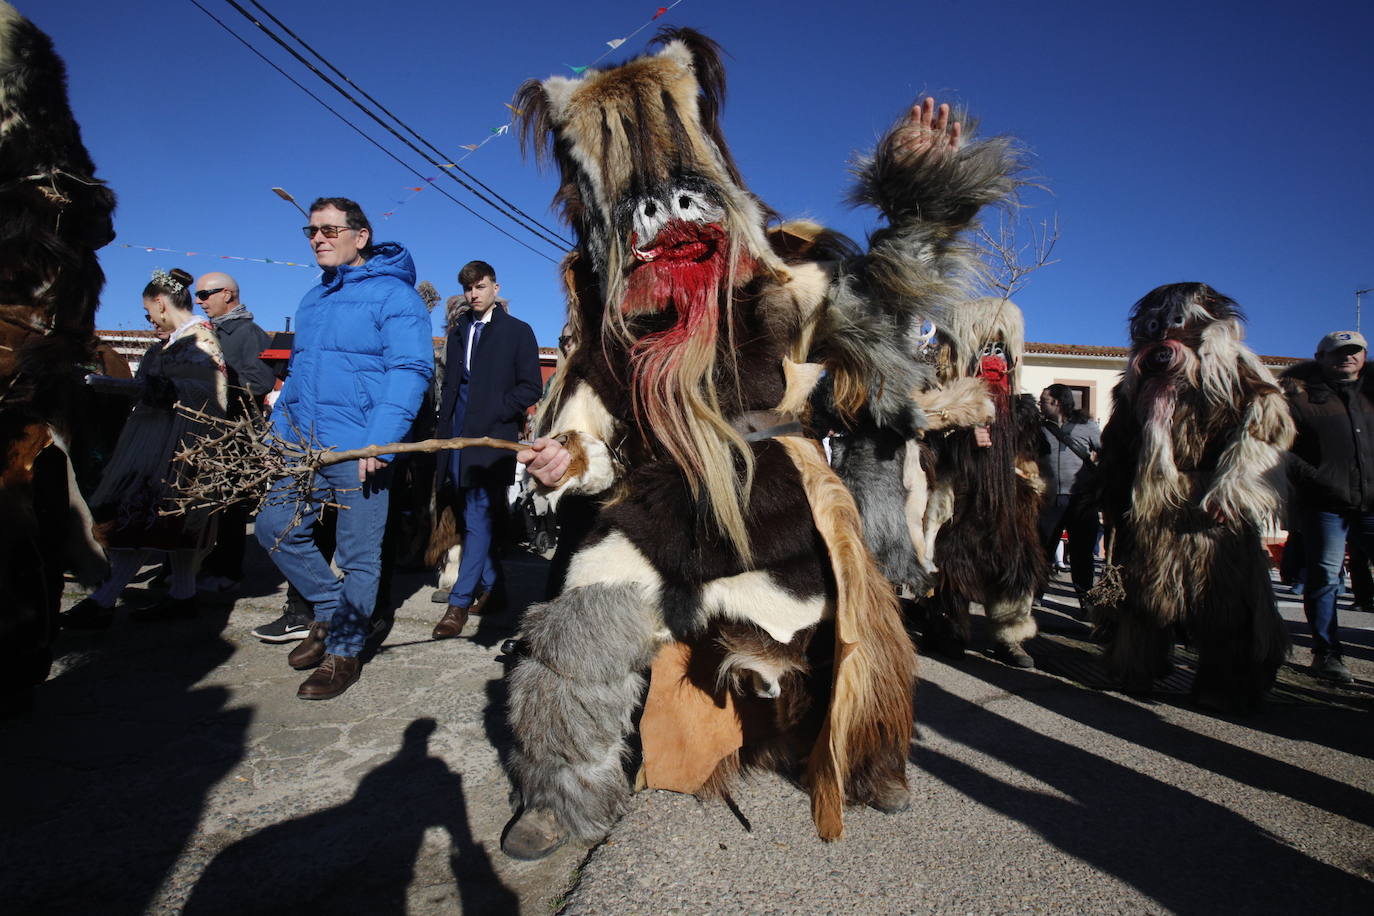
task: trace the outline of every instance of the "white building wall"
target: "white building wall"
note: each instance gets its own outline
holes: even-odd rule
[[[1077,387],[1088,387],[1089,394],[1086,412],[1101,424],[1105,424],[1111,409],[1111,390],[1119,380],[1125,364],[1125,358],[1028,353],[1024,357],[1019,379],[1022,391],[1038,398],[1041,392],[1051,384],[1059,383]]]

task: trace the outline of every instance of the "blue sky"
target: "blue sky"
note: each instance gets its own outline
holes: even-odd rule
[[[1031,173],[1045,189],[1026,192],[1024,218],[1059,220],[1058,263],[1035,273],[1019,296],[1031,341],[1124,345],[1126,310],[1159,283],[1201,279],[1237,299],[1249,315],[1249,340],[1262,354],[1306,356],[1328,330],[1354,326],[1354,289],[1374,285],[1374,45],[1374,4],[1340,0],[1118,4],[1052,0],[1036,3],[942,0],[932,3],[683,0],[660,23],[695,27],[719,41],[728,55],[727,137],[750,188],[785,216],[808,216],[862,239],[874,216],[845,208],[846,164],[919,95],[964,103],[982,122],[982,133],[1015,135],[1030,154]],[[314,270],[218,259],[221,254],[311,263],[296,212],[268,189],[283,186],[305,203],[319,195],[353,196],[368,210],[380,237],[410,247],[421,277],[454,294],[458,267],[474,257],[492,262],[515,314],[531,322],[542,345],[555,343],[564,307],[553,264],[490,228],[431,189],[396,207],[418,181],[221,30],[188,0],[137,0],[99,5],[88,0],[20,0],[17,7],[51,35],[68,65],[72,104],[100,173],[119,195],[116,242],[101,253],[108,280],[97,322],[103,328],[144,327],[138,295],[152,268],[226,269],[240,281],[244,300],[266,328],[279,329],[315,276]],[[269,10],[443,150],[481,141],[509,118],[504,106],[521,82],[589,62],[646,21],[665,0],[456,4],[431,0],[304,4],[262,0]],[[549,225],[553,179],[521,159],[514,137],[496,137],[462,164],[501,194]],[[360,117],[220,0],[200,2],[353,120]],[[652,27],[629,40],[607,62],[641,51]],[[121,244],[174,248],[197,256],[121,248]],[[484,206],[449,181],[454,196],[485,212]],[[427,177],[438,171],[401,151]],[[1364,301],[1374,331],[1374,293]]]

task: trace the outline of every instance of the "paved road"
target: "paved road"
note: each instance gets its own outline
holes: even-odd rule
[[[1068,598],[1041,617],[1044,634],[1031,645],[1043,670],[1022,673],[973,654],[956,665],[924,659],[911,767],[914,807],[896,816],[851,809],[844,841],[827,845],[815,840],[801,791],[775,776],[741,785],[731,807],[664,793],[642,793],[608,840],[593,850],[569,846],[541,863],[515,863],[499,853],[498,838],[509,813],[502,759],[509,751],[498,647],[514,617],[485,618],[462,639],[434,644],[427,635],[439,611],[421,577],[401,577],[396,627],[358,685],[336,701],[308,704],[293,697],[302,676],[285,665],[286,647],[261,645],[248,631],[277,615],[281,580],[257,554],[244,597],[210,605],[197,620],[159,625],[124,623],[105,633],[67,635],[62,658],[29,717],[0,724],[0,776],[6,789],[0,848],[0,884],[6,913],[298,913],[319,904],[341,913],[899,913],[1374,912],[1374,632],[1349,630],[1357,685],[1334,690],[1289,667],[1268,710],[1242,721],[1203,715],[1186,705],[1187,665],[1146,702],[1101,690],[1085,628]],[[522,555],[506,564],[518,597],[529,600],[542,589],[543,561]]]

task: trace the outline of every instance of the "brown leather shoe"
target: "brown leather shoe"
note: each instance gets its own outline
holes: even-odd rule
[[[360,678],[361,664],[359,658],[326,654],[319,666],[298,688],[297,698],[312,700],[326,700],[339,696]]]
[[[311,624],[308,636],[294,647],[288,655],[287,661],[290,666],[297,670],[307,670],[320,664],[326,654],[325,642],[328,632],[328,623],[317,621]]]
[[[471,615],[478,616],[482,614],[486,609],[492,597],[492,590],[485,590],[478,594],[474,599],[472,604],[468,610]]]
[[[432,632],[432,639],[443,639],[453,638],[460,635],[467,621],[469,611],[469,607],[458,605],[450,605],[444,615],[434,628]]]

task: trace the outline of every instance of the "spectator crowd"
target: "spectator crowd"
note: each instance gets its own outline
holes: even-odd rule
[[[98,533],[111,561],[109,577],[61,618],[68,629],[110,627],[121,591],[156,554],[166,556],[166,595],[130,616],[153,619],[195,615],[199,593],[232,593],[241,583],[251,500],[169,516],[157,511],[184,471],[174,457],[209,421],[263,414],[271,436],[283,443],[344,450],[432,435],[517,441],[528,431],[527,416],[542,394],[535,332],[510,312],[492,265],[474,259],[457,274],[464,293],[452,311],[437,377],[428,310],[417,290],[415,265],[403,245],[376,241],[362,208],[344,197],[315,200],[303,231],[323,273],[296,309],[293,351],[282,383],[260,357],[270,339],[244,305],[235,279],[224,273],[155,272],[143,291],[144,310],[160,338],[144,358],[133,383],[93,376],[90,383],[134,398],[132,411],[90,502]],[[336,698],[358,680],[365,646],[382,624],[375,615],[389,586],[385,547],[396,520],[391,500],[399,486],[421,485],[435,495],[429,562],[449,565],[433,600],[445,607],[432,632],[434,640],[458,637],[472,616],[504,604],[498,553],[518,457],[512,450],[484,444],[406,460],[387,454],[321,468],[311,494],[270,493],[258,509],[254,533],[290,584],[282,617],[253,631],[263,642],[296,643],[287,657],[292,668],[310,672],[297,691],[302,699]],[[1366,369],[1367,341],[1357,331],[1336,331],[1319,340],[1313,359],[1291,366],[1279,380],[1298,433],[1286,463],[1290,496],[1285,522],[1289,535],[1280,575],[1301,595],[1313,643],[1311,672],[1336,683],[1353,680],[1344,659],[1336,606],[1345,573],[1367,584],[1374,543],[1374,378]],[[1053,384],[1040,393],[1042,504],[1040,542],[1051,569],[1065,562],[1078,602],[1088,604],[1103,540],[1100,510],[1102,432],[1065,384]],[[585,532],[591,522],[559,517],[561,530]],[[1355,607],[1374,611],[1374,597],[1366,584]]]

